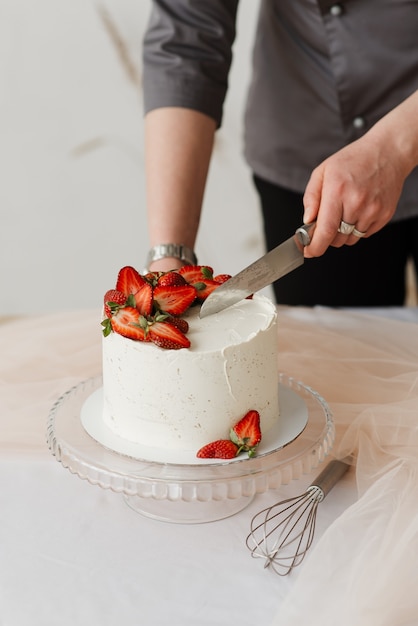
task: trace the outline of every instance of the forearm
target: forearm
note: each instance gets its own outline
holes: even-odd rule
[[[153,246],[162,243],[174,243],[194,247],[197,234],[203,197],[213,144],[216,122],[209,117],[196,111],[183,108],[168,107],[154,110],[147,114],[145,120],[145,156],[149,244]],[[167,258],[153,263],[152,269],[169,269],[180,265],[179,260]]]
[[[418,90],[410,96],[376,123],[368,133],[369,139],[373,141],[378,145],[386,145],[389,149],[389,158],[395,159],[398,165],[403,171],[405,178],[418,164]]]

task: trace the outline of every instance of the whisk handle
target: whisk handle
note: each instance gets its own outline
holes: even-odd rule
[[[325,497],[346,472],[350,465],[340,460],[333,460],[327,464],[320,474],[319,474],[311,485],[311,487],[317,487],[322,491]]]

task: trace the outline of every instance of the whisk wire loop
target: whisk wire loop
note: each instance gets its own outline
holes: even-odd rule
[[[301,563],[307,551],[312,544],[315,531],[317,508],[332,487],[349,467],[341,461],[332,461],[323,471],[314,483],[301,495],[286,499],[262,510],[251,519],[250,531],[246,539],[246,544],[251,553],[252,557],[265,559],[264,568],[270,567],[278,574],[282,576],[286,575],[295,567]]]
[[[251,531],[247,537],[246,543],[254,558],[265,558],[264,567],[271,567],[280,575],[284,575],[300,563],[313,540],[315,525],[316,509],[322,497],[320,492],[307,491],[302,495],[284,500],[285,507],[274,511],[279,505],[266,508],[253,518],[251,526]],[[276,538],[271,541],[273,534]]]

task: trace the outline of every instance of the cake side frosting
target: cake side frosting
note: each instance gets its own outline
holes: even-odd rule
[[[103,338],[103,355],[104,421],[111,430],[123,438],[146,445],[169,449],[196,450],[210,441],[228,437],[230,428],[251,408],[260,412],[262,433],[266,433],[279,419],[277,360],[277,313],[273,302],[261,296],[256,296],[250,300],[245,300],[216,315],[199,319],[199,307],[191,307],[184,316],[189,324],[190,347],[177,350],[165,350],[149,342],[134,341],[115,333]]]

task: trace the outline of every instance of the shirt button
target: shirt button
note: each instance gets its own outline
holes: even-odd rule
[[[354,118],[352,122],[353,127],[357,129],[362,129],[365,127],[366,123],[364,117],[358,116]]]
[[[329,10],[331,15],[335,17],[342,15],[343,11],[343,9],[341,5],[339,4],[335,4],[331,6]]]

